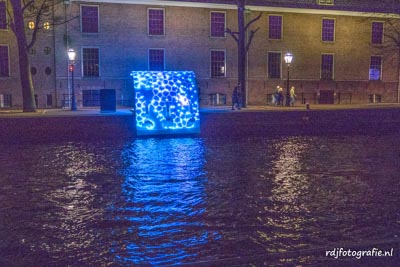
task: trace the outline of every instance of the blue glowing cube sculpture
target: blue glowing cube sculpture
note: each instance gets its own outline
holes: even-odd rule
[[[170,134],[193,133],[200,133],[200,124],[198,94],[195,75],[193,71],[132,71],[135,94],[136,130],[138,135]]]

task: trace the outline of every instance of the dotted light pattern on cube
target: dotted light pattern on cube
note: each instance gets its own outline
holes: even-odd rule
[[[150,131],[181,130],[199,128],[199,114],[198,91],[194,72],[190,71],[134,71],[132,73],[135,91],[136,123],[137,129]]]

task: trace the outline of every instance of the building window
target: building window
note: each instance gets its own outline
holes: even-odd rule
[[[29,21],[28,24],[28,28],[32,30],[35,28],[35,22],[33,21]]]
[[[149,70],[152,71],[163,71],[165,67],[165,53],[164,49],[149,49],[148,54]]]
[[[211,27],[210,31],[211,33],[211,37],[225,37],[225,12],[211,12]]]
[[[282,39],[282,16],[272,15],[270,16],[269,17],[269,39]]]
[[[326,19],[322,19],[322,41],[327,42],[332,42],[334,41],[335,33],[335,20],[333,19],[328,19],[324,18]]]
[[[322,55],[321,66],[321,79],[326,80],[333,80],[333,79],[334,59],[332,54],[324,54]]]
[[[31,73],[32,75],[36,75],[37,71],[36,67],[31,67]]]
[[[1,108],[8,107],[12,107],[12,95],[10,94],[0,94],[0,106]]]
[[[49,47],[45,47],[44,50],[43,50],[46,55],[49,55],[51,51],[51,48]]]
[[[383,42],[383,22],[372,22],[372,38],[371,40],[372,44],[382,44]]]
[[[281,78],[281,53],[279,52],[268,52],[268,78]]]
[[[99,49],[97,48],[83,48],[82,51],[83,71],[83,76],[86,77],[99,77]]]
[[[53,99],[51,94],[47,94],[46,97],[46,106],[48,107],[52,107],[53,103]]]
[[[318,4],[323,5],[334,5],[334,0],[317,0]]]
[[[49,30],[50,28],[50,23],[48,22],[44,22],[43,27],[45,30]]]
[[[164,9],[148,9],[148,34],[151,35],[164,35]]]
[[[382,57],[380,56],[371,56],[370,62],[369,77],[370,80],[381,80],[382,68]]]
[[[9,77],[9,55],[8,46],[0,46],[0,77]]]
[[[5,1],[0,1],[0,29],[7,29],[7,18],[6,5]]]
[[[81,8],[81,28],[82,32],[87,33],[98,33],[99,31],[99,10],[98,6],[86,6],[82,5]]]
[[[221,50],[212,50],[211,53],[210,58],[211,56],[211,77],[225,77],[225,51]]]

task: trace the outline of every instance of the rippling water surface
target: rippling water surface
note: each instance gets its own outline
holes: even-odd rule
[[[0,145],[0,266],[109,266],[199,264],[204,265],[260,264],[309,263],[316,262],[316,258],[325,256],[325,250],[348,245],[372,244],[399,236],[400,212],[399,205],[400,141],[397,135],[375,136],[360,135],[354,136],[273,137],[230,138],[156,138],[83,143]]]

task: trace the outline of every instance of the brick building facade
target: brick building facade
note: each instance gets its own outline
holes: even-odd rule
[[[202,105],[230,103],[230,96],[237,81],[237,46],[232,37],[225,33],[226,28],[237,29],[237,7],[234,1],[188,1],[89,0],[85,1],[68,1],[54,7],[54,16],[69,21],[64,24],[54,25],[42,32],[30,54],[33,78],[38,108],[67,106],[71,84],[66,50],[73,47],[77,52],[74,83],[79,106],[95,106],[99,104],[99,89],[116,89],[118,104],[132,105],[133,87],[130,72],[136,70],[195,70],[200,89]],[[381,48],[386,41],[388,13],[383,6],[370,5],[360,6],[360,1],[329,1],[325,0],[293,1],[255,1],[248,1],[245,18],[249,21],[262,12],[261,18],[251,26],[258,29],[247,56],[247,88],[248,104],[261,105],[268,104],[277,85],[286,87],[287,71],[283,58],[286,52],[291,52],[294,58],[290,68],[290,85],[296,86],[297,104],[304,102],[340,104],[347,103],[398,102],[398,73],[397,66],[398,54],[384,52]],[[22,102],[18,75],[17,52],[14,37],[10,30],[2,25],[2,16],[0,13],[0,107],[20,107]]]

